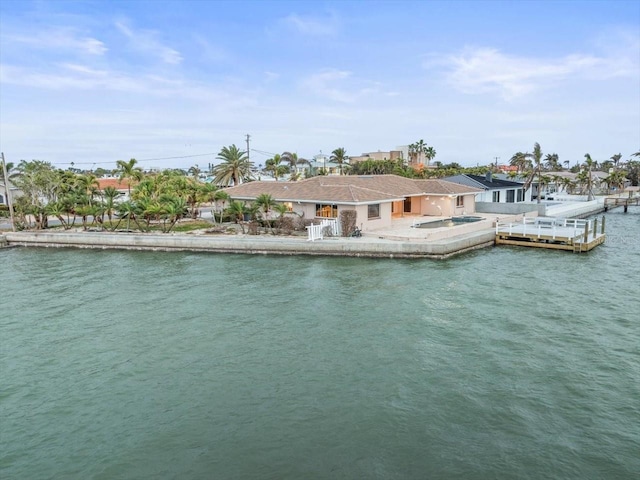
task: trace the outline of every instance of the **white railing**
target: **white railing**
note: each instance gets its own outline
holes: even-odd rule
[[[340,223],[335,219],[323,219],[319,224],[315,225],[313,223],[305,228],[308,230],[308,241],[322,240],[324,236],[325,229],[330,229],[330,236],[340,236],[341,232]]]
[[[580,219],[562,219],[547,217],[523,217],[522,222],[496,223],[496,234],[501,233],[507,233],[510,235],[514,233],[525,235],[534,235],[539,238],[542,236],[551,236],[553,240],[558,236],[565,238],[569,237],[574,239],[584,235],[585,229],[589,231],[593,230],[593,224],[592,220]]]

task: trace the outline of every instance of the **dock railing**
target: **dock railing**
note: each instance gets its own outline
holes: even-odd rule
[[[547,217],[524,217],[521,222],[496,222],[496,234],[506,234],[510,235],[515,234],[526,236],[549,237],[553,239],[560,238],[565,239],[578,240],[586,234],[591,231],[596,235],[594,225],[592,220],[582,219],[563,219]]]

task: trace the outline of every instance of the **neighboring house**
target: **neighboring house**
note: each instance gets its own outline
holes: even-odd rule
[[[108,187],[112,187],[119,191],[122,195],[119,201],[125,201],[129,200],[129,179],[125,178],[121,180],[117,178],[113,178],[101,178],[97,179],[98,184],[101,191]],[[135,181],[131,183],[131,191],[138,184]]]
[[[475,213],[475,196],[482,190],[437,179],[419,180],[393,175],[382,175],[360,176],[344,175],[342,176],[318,176],[296,182],[252,182],[225,189],[232,200],[252,201],[262,194],[269,194],[278,202],[286,204],[289,211],[310,219],[319,218],[338,218],[341,211],[354,209],[357,213],[357,223],[364,231],[390,227],[394,219],[411,215],[415,216],[426,215],[449,216]]]
[[[18,197],[22,195],[21,190],[14,186],[11,182],[7,182],[7,185],[12,202]],[[5,183],[2,181],[0,181],[0,205],[4,205],[8,206],[8,200],[5,194]]]
[[[324,171],[326,175],[339,175],[339,165],[335,163],[330,160],[330,156],[325,154],[319,153],[321,154],[314,155],[312,160],[309,163],[309,168],[317,172]]]
[[[483,190],[484,191],[476,196],[476,202],[482,202],[505,203],[531,202],[531,188],[524,192],[524,187],[522,183],[496,178],[489,172],[484,176],[479,175],[463,174],[443,178],[443,180]]]

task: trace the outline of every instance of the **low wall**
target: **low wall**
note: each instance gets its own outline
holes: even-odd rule
[[[575,202],[571,204],[565,204],[551,205],[547,206],[547,212],[546,216],[549,216],[561,218],[581,218],[605,211],[604,210],[604,199],[600,198],[589,202]]]
[[[330,238],[310,243],[304,239],[274,238],[240,236],[178,235],[151,235],[93,232],[25,232],[9,233],[5,235],[9,245],[39,247],[64,247],[108,249],[148,250],[171,251],[193,251],[229,253],[298,255],[302,254],[309,255],[405,258],[426,257],[443,258],[472,249],[493,245],[495,238],[495,231],[484,231],[476,234],[452,239],[439,243],[400,241],[382,241],[377,239],[367,240],[366,236],[361,238]]]
[[[491,213],[500,214],[515,215],[533,212],[537,212],[540,217],[545,215],[545,204],[529,203],[509,203],[487,202],[476,202],[476,213]]]

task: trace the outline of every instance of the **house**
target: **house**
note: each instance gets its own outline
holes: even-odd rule
[[[0,205],[8,206],[9,201],[8,201],[6,193],[8,187],[10,199],[14,202],[16,198],[22,195],[22,191],[10,182],[6,182],[6,187],[4,181],[0,180]]]
[[[436,179],[411,179],[394,175],[379,175],[359,176],[343,175],[341,176],[318,176],[296,182],[251,182],[225,189],[232,200],[251,202],[262,194],[271,195],[276,202],[284,203],[290,211],[309,219],[320,218],[338,218],[340,213],[345,210],[355,210],[357,214],[357,223],[363,231],[368,231],[392,226],[394,219],[406,216],[420,216],[424,215],[451,216],[475,213],[475,195],[483,191],[476,188]]]
[[[129,200],[129,188],[133,189],[137,184],[138,182],[134,181],[130,182],[129,178],[124,178],[121,180],[118,178],[112,177],[107,178],[97,178],[98,188],[102,191],[108,187],[112,187],[122,194],[122,201],[126,201]]]
[[[479,175],[463,174],[443,178],[447,181],[484,190],[476,198],[476,202],[513,203],[531,201],[531,188],[524,192],[524,186],[522,183],[496,178],[490,171],[484,176]]]

